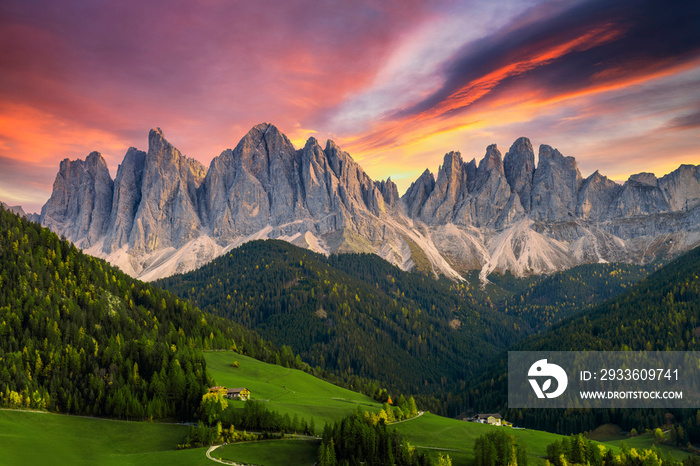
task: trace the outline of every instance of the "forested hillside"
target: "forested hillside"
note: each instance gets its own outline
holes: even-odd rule
[[[406,273],[373,255],[353,254],[325,257],[280,241],[268,240],[247,243],[198,270],[158,281],[157,285],[192,301],[203,309],[225,316],[253,329],[277,344],[288,344],[309,363],[347,376],[353,374],[376,379],[392,388],[411,393],[435,393],[447,384],[465,380],[480,370],[489,358],[530,331],[519,319],[502,314],[485,305],[478,307],[473,299],[466,299],[452,289],[454,284],[446,280],[438,281],[421,273]]]
[[[512,351],[598,351],[619,350],[682,351],[700,351],[700,248],[696,248],[666,265],[622,294],[554,325],[542,334],[529,337],[511,347]],[[614,422],[626,429],[635,428],[639,431],[662,424],[665,420],[665,410],[510,410],[508,418],[526,426],[565,434],[590,430],[603,423]],[[505,407],[507,392],[506,356],[504,352],[460,400],[462,406],[493,410]],[[677,421],[682,420],[683,430],[680,442],[691,440],[700,441],[700,416],[691,411],[671,410]]]
[[[545,328],[588,307],[594,306],[626,290],[659,268],[661,264],[641,265],[620,263],[586,264],[533,280],[525,290],[505,299],[499,306],[500,310],[520,317],[535,329]]]
[[[272,361],[287,357],[286,364],[295,364],[294,355],[281,352],[241,326],[204,313],[189,303],[151,285],[135,280],[103,261],[84,254],[69,242],[60,239],[50,231],[0,208],[0,405],[44,409],[58,412],[113,416],[132,419],[174,417],[185,419],[192,417],[209,383],[201,348],[236,348],[252,356]]]

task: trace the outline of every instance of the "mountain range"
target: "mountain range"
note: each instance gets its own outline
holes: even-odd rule
[[[700,244],[700,166],[684,165],[660,178],[647,172],[634,175],[621,185],[596,172],[584,180],[574,159],[549,146],[540,145],[537,165],[531,141],[519,137],[503,157],[496,145],[490,145],[480,162],[463,160],[459,151],[446,154],[436,176],[427,169],[401,197],[392,180],[373,181],[352,158],[329,139],[323,148],[313,137],[299,150],[274,126],[265,122],[252,128],[233,150],[225,150],[207,167],[181,154],[157,128],[150,131],[147,152],[130,147],[112,180],[105,159],[95,151],[82,160],[62,160],[51,195],[37,220],[91,254],[108,260],[136,278],[152,280],[195,269],[247,241],[275,237],[320,253],[371,252],[406,270],[417,268],[458,280],[470,271],[479,270],[483,282],[491,272],[509,271],[518,276],[553,272],[584,263],[623,261],[641,263],[683,252]]]
[[[14,206],[10,206],[4,202],[0,201],[0,206],[18,215],[22,216],[27,217],[27,215],[21,206],[18,205]],[[29,214],[30,216],[30,220],[39,222],[39,216],[36,214]]]

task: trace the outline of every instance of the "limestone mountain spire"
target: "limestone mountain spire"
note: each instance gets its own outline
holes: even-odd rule
[[[372,252],[407,270],[417,263],[428,264],[432,272],[456,279],[477,268],[483,280],[494,270],[519,275],[552,272],[581,263],[601,261],[646,261],[680,252],[700,242],[700,167],[688,165],[660,178],[648,173],[635,174],[622,186],[596,172],[584,180],[574,159],[547,145],[540,145],[537,167],[530,140],[518,137],[503,158],[496,144],[489,145],[478,164],[474,157],[467,163],[459,151],[446,152],[436,177],[426,168],[401,197],[392,178],[375,182],[351,156],[330,139],[322,146],[311,136],[299,150],[272,124],[262,123],[251,128],[233,149],[225,149],[208,167],[182,154],[157,127],[148,132],[148,151],[129,148],[112,182],[105,159],[95,151],[82,160],[62,160],[51,197],[41,210],[40,222],[92,253],[108,259],[132,275],[148,280],[193,269],[247,240],[278,237],[321,253],[348,252]]]

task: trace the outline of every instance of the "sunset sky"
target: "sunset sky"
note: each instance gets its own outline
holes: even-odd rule
[[[700,164],[700,2],[628,0],[541,1],[535,0],[492,1],[334,0],[238,1],[234,0],[170,1],[126,0],[3,0],[0,4],[0,200],[36,213],[48,198],[61,159],[83,159],[94,149],[104,154],[113,178],[128,146],[146,150],[148,130],[158,126],[178,149],[208,166],[212,158],[235,145],[254,124],[272,122],[300,148],[309,136],[337,141],[375,180],[391,176],[402,192],[427,168],[436,173],[446,151],[460,150],[465,160],[482,159],[487,145],[497,143],[503,155],[518,136],[528,136],[536,147],[546,143],[575,158],[584,177],[596,170],[617,181],[644,170],[663,176],[683,163]]]

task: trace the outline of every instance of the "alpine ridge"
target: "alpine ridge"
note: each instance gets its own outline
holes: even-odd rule
[[[224,150],[207,168],[182,154],[166,140],[161,129],[150,130],[147,153],[130,147],[113,181],[103,157],[95,151],[84,160],[62,160],[51,197],[42,208],[40,222],[93,255],[106,259],[134,277],[151,280],[194,269],[252,239],[277,238],[321,253],[372,252],[406,270],[417,267],[458,280],[468,271],[479,270],[483,282],[494,271],[523,275],[555,272],[581,263],[623,261],[640,263],[677,254],[700,244],[700,166],[684,165],[660,179],[649,173],[634,174],[621,186],[597,172],[583,180],[573,157],[566,157],[550,146],[540,145],[537,165],[531,142],[522,136],[503,156],[496,145],[489,145],[482,160],[465,162],[459,152],[447,153],[436,177],[427,169],[400,198],[392,179],[373,181],[352,158],[329,139],[323,147],[312,137],[299,150],[274,126],[265,122],[252,128],[233,149]]]

